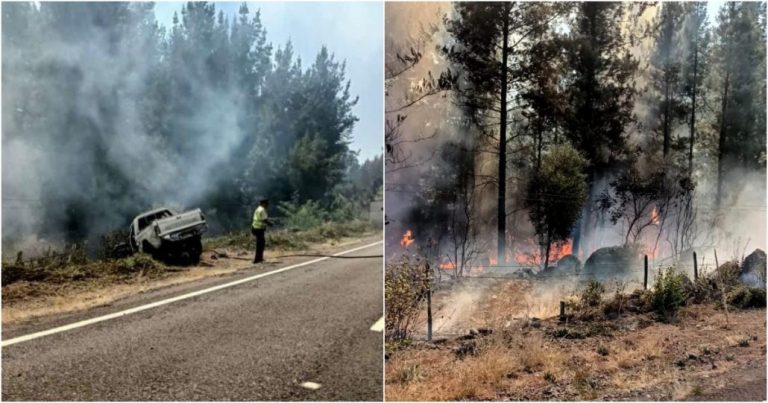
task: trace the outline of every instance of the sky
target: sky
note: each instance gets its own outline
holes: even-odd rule
[[[358,104],[353,108],[353,112],[359,119],[352,132],[351,149],[360,151],[358,158],[362,161],[383,153],[383,80],[383,59],[384,11],[383,2],[246,2],[251,13],[261,10],[261,21],[267,32],[267,40],[272,43],[274,49],[281,47],[290,39],[296,56],[300,57],[305,68],[311,65],[323,45],[340,60],[346,61],[347,78],[351,81],[350,93],[354,96],[359,96]],[[156,2],[155,14],[159,23],[166,27],[171,27],[173,12],[180,12],[184,2]],[[216,10],[223,10],[229,17],[236,15],[241,2],[215,2]]]

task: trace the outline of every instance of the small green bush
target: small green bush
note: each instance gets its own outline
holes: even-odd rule
[[[358,206],[342,194],[336,194],[334,196],[330,209],[329,218],[333,221],[339,222],[348,221],[360,216],[360,210]]]
[[[740,309],[759,308],[766,308],[766,290],[762,289],[743,286],[739,286],[729,294],[728,299],[729,304]]]
[[[309,200],[302,204],[292,201],[281,202],[278,206],[278,210],[283,216],[283,226],[289,229],[300,230],[305,230],[318,227],[329,218],[328,213],[321,207],[318,201]]]
[[[716,281],[724,287],[728,288],[736,286],[740,284],[739,275],[741,270],[738,262],[734,260],[734,261],[725,262],[717,268],[714,274]]]
[[[417,381],[422,378],[422,374],[420,368],[418,364],[414,364],[406,367],[402,368],[398,371],[396,376],[396,380],[401,383],[409,383],[413,381]]]
[[[606,290],[604,286],[599,282],[595,280],[590,280],[580,296],[582,306],[594,308],[599,306],[602,302],[602,295]]]
[[[397,340],[406,338],[410,335],[411,327],[417,316],[420,305],[426,296],[432,277],[424,261],[419,259],[413,260],[406,256],[401,260],[395,263],[387,264],[385,272],[386,327],[385,335],[387,340]]]
[[[657,319],[663,322],[668,322],[674,319],[679,309],[684,303],[688,296],[686,291],[684,274],[677,271],[672,267],[669,267],[660,271],[656,278],[654,286],[648,296],[651,309],[657,314]]]

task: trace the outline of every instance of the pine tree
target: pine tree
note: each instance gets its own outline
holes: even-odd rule
[[[480,3],[462,2],[455,5],[454,18],[446,20],[448,31],[457,44],[444,50],[451,62],[461,68],[463,84],[456,87],[460,101],[467,114],[483,131],[487,137],[498,143],[498,157],[497,244],[497,256],[500,263],[505,261],[506,241],[506,219],[507,153],[510,130],[509,123],[509,114],[512,108],[510,92],[518,88],[520,84],[517,74],[519,56],[527,53],[534,43],[531,39],[545,30],[557,14],[558,8],[548,3],[508,2],[494,2]]]
[[[650,62],[651,68],[651,83],[656,110],[654,112],[658,114],[658,121],[653,130],[660,135],[662,142],[662,154],[665,159],[669,157],[672,140],[672,132],[684,116],[685,112],[682,99],[681,80],[680,72],[681,68],[681,58],[677,49],[678,39],[677,35],[682,22],[682,4],[670,2],[661,4],[656,31],[654,47]]]
[[[621,3],[599,2],[584,2],[578,4],[576,17],[566,49],[567,60],[572,72],[566,77],[569,98],[564,127],[565,135],[588,162],[587,170],[588,200],[580,221],[574,229],[573,250],[579,252],[581,238],[587,236],[592,224],[586,224],[592,219],[595,185],[623,156],[626,150],[625,130],[635,120],[632,111],[635,93],[633,78],[638,64],[631,56],[622,37],[620,23],[625,12],[625,6]]]
[[[696,140],[697,111],[701,108],[701,99],[703,99],[704,79],[708,73],[709,57],[709,30],[707,22],[707,4],[702,2],[690,2],[683,5],[684,11],[682,37],[682,43],[684,50],[682,68],[682,78],[683,94],[686,99],[689,116],[688,167],[688,172],[691,176],[693,172],[694,145]]]
[[[721,209],[725,195],[726,174],[735,168],[765,172],[765,70],[766,44],[765,29],[765,3],[731,2],[722,7],[718,16],[718,26],[715,32],[714,55],[714,62],[719,78],[720,105],[719,132],[717,154],[717,177],[716,210]]]

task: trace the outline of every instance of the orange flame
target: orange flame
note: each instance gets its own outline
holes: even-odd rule
[[[520,252],[516,254],[514,258],[516,263],[523,265],[540,265],[544,263],[543,253],[541,253],[540,248],[536,241],[532,238],[527,240],[527,244],[519,245],[518,249]],[[565,256],[573,253],[573,249],[572,240],[561,243],[554,243],[550,246],[548,263],[553,263]]]
[[[651,220],[653,224],[659,224],[660,221],[658,212],[657,211],[656,207],[654,207],[651,213]]]
[[[408,229],[404,234],[401,239],[400,243],[402,246],[407,248],[409,246],[416,240],[413,236],[412,230]]]
[[[448,261],[446,262],[441,263],[437,266],[441,269],[446,270],[452,270],[456,269],[456,265],[453,263]]]

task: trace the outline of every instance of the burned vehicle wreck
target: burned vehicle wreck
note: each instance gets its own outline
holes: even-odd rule
[[[172,262],[197,263],[202,252],[202,235],[207,229],[207,223],[204,215],[200,209],[194,209],[181,213],[177,213],[167,208],[158,208],[138,215],[133,220],[130,227],[130,246],[133,251],[151,254],[156,259]]]

